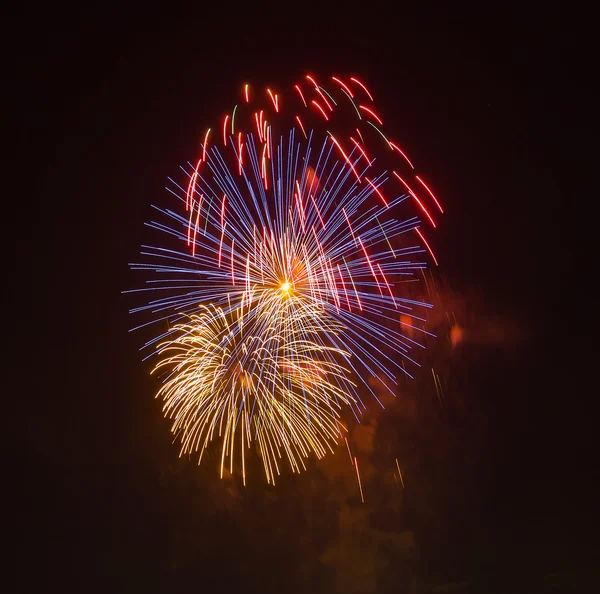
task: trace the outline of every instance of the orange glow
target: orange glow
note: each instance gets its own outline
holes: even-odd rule
[[[450,335],[451,342],[453,347],[455,347],[459,344],[464,341],[464,331],[462,327],[458,324],[454,324],[451,328]]]
[[[306,170],[306,176],[308,188],[309,193],[314,192],[318,192],[320,183],[319,179],[315,172],[313,167],[308,166]]]
[[[412,318],[407,315],[403,313],[399,317],[400,324],[403,328],[406,335],[412,338],[415,336],[415,329],[412,323]]]

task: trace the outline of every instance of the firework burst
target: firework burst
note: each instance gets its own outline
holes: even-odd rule
[[[168,376],[157,395],[165,400],[165,412],[173,421],[173,432],[182,436],[182,454],[200,450],[200,458],[208,445],[217,435],[221,440],[221,476],[227,460],[232,473],[238,449],[237,464],[245,481],[245,451],[253,440],[257,441],[267,479],[273,482],[280,471],[278,460],[285,456],[293,470],[304,468],[304,460],[312,451],[319,459],[337,442],[341,433],[341,407],[352,403],[351,385],[347,379],[348,371],[335,362],[335,357],[348,355],[332,347],[307,340],[306,336],[316,337],[324,332],[323,326],[316,324],[317,316],[307,308],[282,308],[285,317],[272,321],[269,306],[248,322],[239,310],[228,317],[220,308],[202,306],[200,314],[191,316],[187,323],[176,324],[174,336],[158,346],[159,361],[154,371],[168,371]],[[335,327],[328,327],[328,334],[335,334]]]
[[[375,395],[368,383],[369,376],[385,376],[394,383],[399,372],[409,375],[407,364],[419,365],[410,352],[424,346],[417,340],[428,304],[403,297],[402,283],[412,281],[433,254],[420,220],[435,228],[432,206],[442,213],[441,205],[405,153],[383,134],[370,92],[359,79],[332,77],[329,90],[308,75],[304,84],[294,84],[287,112],[283,95],[269,88],[254,100],[250,85],[243,86],[242,102],[224,117],[218,133],[209,128],[204,134],[198,160],[182,168],[184,184],[171,179],[168,189],[176,199],[174,208],[156,208],[158,218],[147,224],[170,239],[160,246],[143,246],[144,262],[130,265],[149,274],[145,289],[155,297],[132,312],[151,312],[152,316],[143,326],[159,323],[168,326],[146,344],[160,358],[155,370],[168,372],[158,395],[165,400],[165,413],[173,419],[173,431],[181,436],[182,452],[204,451],[213,439],[221,439],[221,470],[227,458],[233,471],[236,438],[240,446],[240,461],[245,480],[244,448],[256,440],[269,482],[280,472],[279,459],[285,455],[292,470],[300,470],[310,452],[321,456],[342,436],[341,410],[345,407],[357,417],[365,405],[361,393]],[[408,214],[404,219],[393,218],[401,204]],[[376,161],[389,162],[391,156],[394,168],[378,167]]]

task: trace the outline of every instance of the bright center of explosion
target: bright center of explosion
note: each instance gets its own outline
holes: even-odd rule
[[[291,288],[291,287],[290,283],[286,281],[287,282],[282,283],[280,288],[283,293],[288,294]]]

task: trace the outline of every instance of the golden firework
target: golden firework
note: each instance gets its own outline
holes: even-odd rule
[[[164,400],[164,413],[173,420],[172,430],[181,440],[181,454],[199,452],[199,462],[210,443],[219,439],[221,451],[221,476],[226,465],[232,473],[235,466],[241,466],[244,484],[246,479],[245,451],[255,440],[268,482],[273,482],[280,471],[281,458],[286,458],[293,472],[305,468],[304,459],[313,454],[320,458],[337,443],[343,429],[340,419],[341,406],[353,404],[347,371],[335,360],[348,354],[325,344],[320,335],[339,331],[333,324],[322,326],[313,307],[295,300],[269,295],[257,300],[250,311],[235,310],[227,315],[221,308],[202,306],[199,314],[190,316],[188,322],[177,325],[171,339],[159,345],[160,361],[153,370],[169,373],[157,396]],[[287,294],[291,289],[283,283],[280,291]]]

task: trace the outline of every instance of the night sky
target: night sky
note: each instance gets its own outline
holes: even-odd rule
[[[15,212],[4,224],[17,259],[7,275],[10,302],[4,316],[16,324],[4,389],[8,465],[4,468],[9,561],[5,592],[452,592],[575,592],[597,582],[598,543],[593,527],[597,463],[593,456],[593,418],[585,406],[596,377],[587,329],[595,269],[582,265],[577,219],[586,217],[588,196],[579,200],[559,186],[559,177],[576,173],[560,156],[574,144],[563,135],[574,131],[565,115],[578,107],[581,91],[571,84],[562,54],[574,36],[561,26],[558,8],[547,2],[542,12],[407,14],[341,8],[324,14],[305,5],[244,14],[236,10],[177,12],[167,5],[138,12],[97,8],[20,15],[20,45],[13,46],[10,93],[16,100],[13,113],[4,113],[15,133],[16,189],[3,198]],[[229,108],[241,82],[287,85],[307,72],[357,74],[367,81],[392,133],[433,181],[447,209],[437,236],[440,339],[428,347],[423,372],[382,412],[374,409],[352,433],[365,462],[365,505],[361,504],[345,451],[310,465],[303,476],[284,474],[276,487],[267,486],[258,471],[246,489],[236,477],[219,480],[214,459],[201,466],[181,458],[154,395],[158,384],[141,358],[128,309],[136,304],[120,292],[137,284],[127,264],[137,259],[152,204],[166,204],[165,179],[194,157],[204,129]],[[444,312],[454,311],[466,335],[461,345],[450,347]],[[439,408],[428,370],[434,364],[448,380],[444,409]],[[396,456],[404,462],[405,490],[386,482]]]

